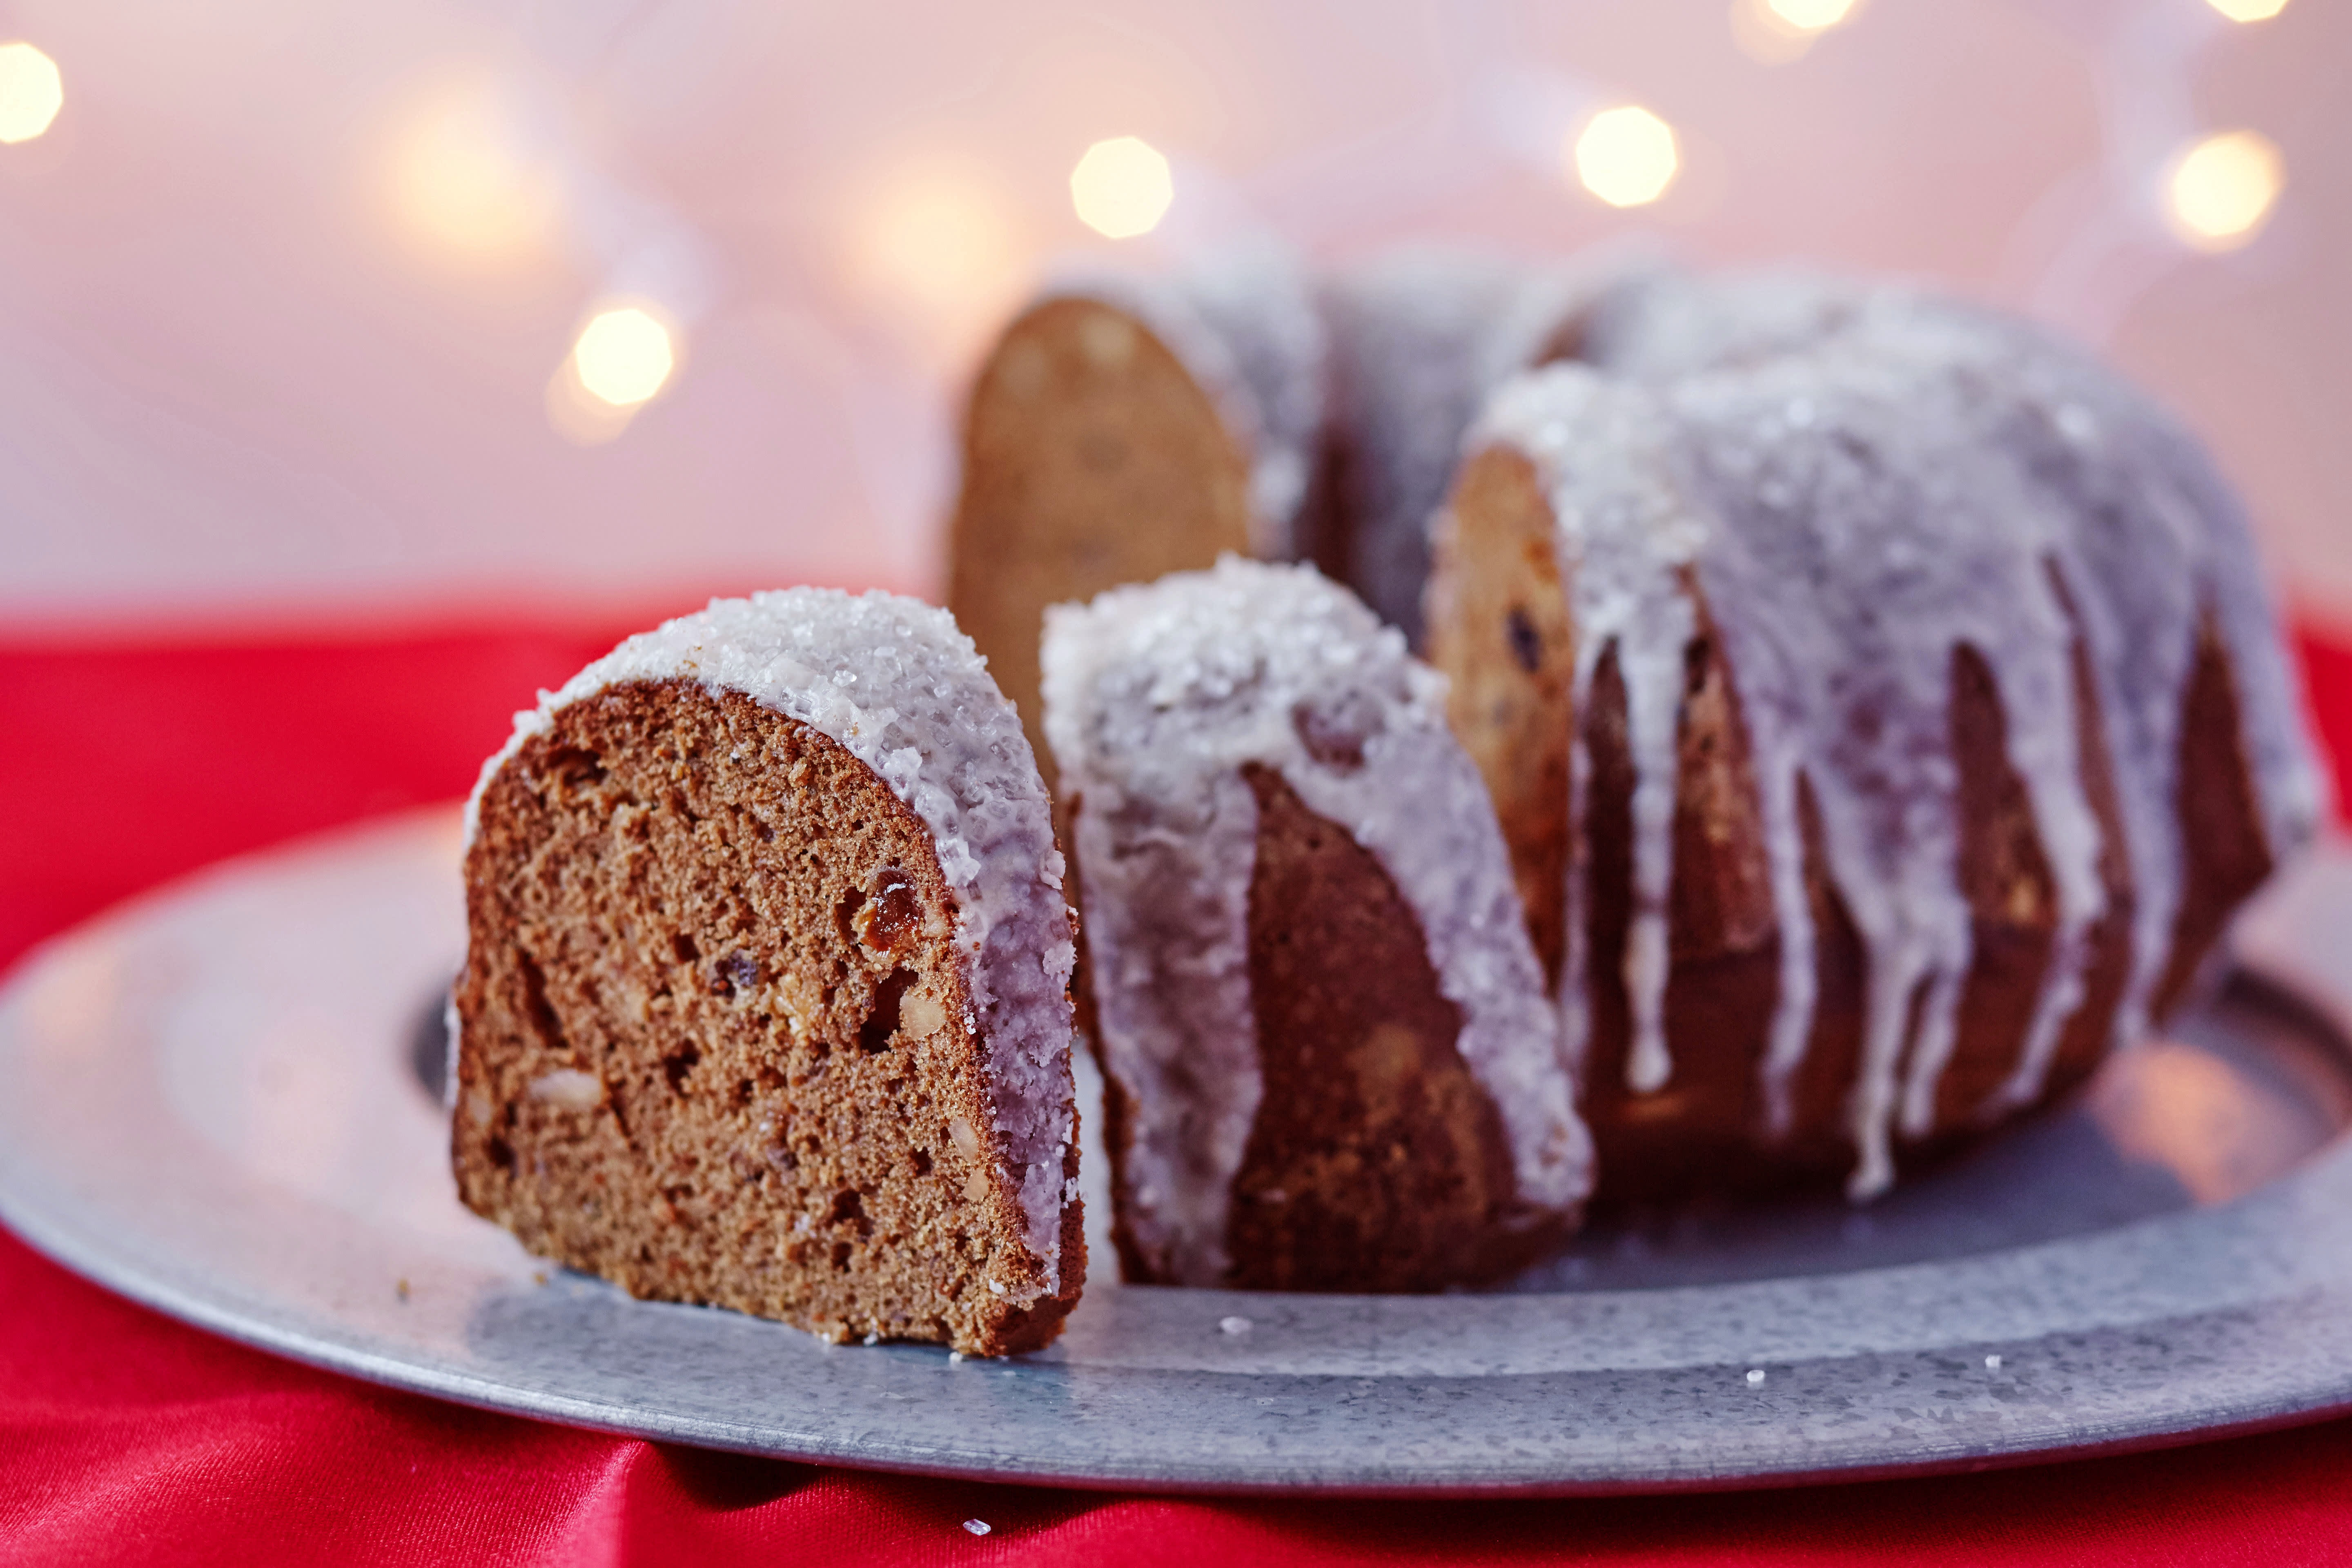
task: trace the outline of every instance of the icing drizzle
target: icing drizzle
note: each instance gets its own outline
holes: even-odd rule
[[[1331,421],[1351,460],[1348,493],[1337,499],[1347,511],[1348,577],[1374,610],[1417,643],[1422,632],[1422,599],[1430,564],[1429,527],[1453,477],[1464,434],[1490,389],[1552,352],[1606,279],[1631,269],[1631,262],[1611,258],[1572,267],[1528,269],[1495,255],[1432,247],[1399,249],[1342,271],[1325,281],[1318,298],[1329,343]]]
[[[1379,860],[1420,921],[1442,994],[1462,1011],[1458,1052],[1499,1112],[1510,1142],[1518,1203],[1529,1211],[1558,1212],[1580,1202],[1590,1185],[1591,1154],[1489,798],[1477,770],[1444,727],[1442,677],[1406,655],[1402,635],[1311,569],[1226,559],[1209,572],[1180,574],[1047,611],[1043,656],[1045,726],[1065,785],[1078,801],[1075,829],[1106,1066],[1128,1089],[1135,1113],[1126,1216],[1138,1244],[1179,1282],[1213,1285],[1225,1276],[1227,1205],[1263,1089],[1250,991],[1246,900],[1255,857],[1256,805],[1240,768],[1251,762],[1276,768],[1310,809],[1344,827]]]
[[[1672,1079],[1662,1019],[1683,658],[1701,594],[1736,678],[1753,755],[1780,951],[1779,995],[1759,1073],[1768,1131],[1789,1130],[1792,1083],[1812,1033],[1815,951],[1800,796],[1814,805],[1825,865],[1867,953],[1863,1066],[1850,1106],[1856,1197],[1891,1181],[1893,1138],[1929,1131],[1971,961],[1971,910],[1959,883],[1957,785],[1948,711],[1953,650],[1968,646],[1990,668],[2005,716],[2007,760],[2025,790],[2056,898],[2054,940],[2015,1071],[1984,1110],[1991,1115],[2034,1100],[2084,991],[2091,931],[2105,911],[2102,837],[2078,757],[2074,661],[2079,641],[2096,689],[2134,887],[2132,966],[2116,1036],[2136,1038],[2164,963],[2183,883],[2176,806],[2181,700],[2202,617],[2210,616],[2231,648],[2251,771],[2275,854],[2309,836],[2318,805],[2287,678],[2241,516],[2200,453],[2164,416],[2084,357],[2021,326],[1905,290],[1771,277],[1717,286],[1654,279],[1627,287],[1594,315],[1582,364],[1550,367],[1508,384],[1486,405],[1469,444],[1513,446],[1535,459],[1552,500],[1560,567],[1578,637],[1572,700],[1582,713],[1601,656],[1612,647],[1624,681],[1634,786],[1633,915],[1623,973],[1633,1017],[1628,1082],[1644,1092]],[[1572,1051],[1583,1046],[1582,862],[1571,856],[1562,1011]],[[1570,812],[1580,822],[1589,763],[1571,736]]]

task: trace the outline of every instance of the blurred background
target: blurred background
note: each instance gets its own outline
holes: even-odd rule
[[[2284,592],[2312,622],[2352,627],[2352,13],[2329,0],[1583,0],[915,4],[877,0],[0,0],[0,626],[299,623],[572,606],[646,616],[788,580],[933,591],[959,384],[987,331],[1058,258],[1090,250],[1149,268],[1264,229],[1325,260],[1433,236],[1533,254],[1642,240],[1708,264],[1791,259],[1913,275],[2034,314],[2098,345],[2201,429],[2246,494]]]

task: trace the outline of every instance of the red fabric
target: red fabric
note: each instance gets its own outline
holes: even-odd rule
[[[882,1477],[662,1447],[464,1410],[272,1359],[150,1313],[81,1282],[0,1232],[0,1563],[615,1563],[766,1562],[1088,1563],[1862,1563],[1898,1558],[1974,1563],[2315,1563],[2352,1560],[2352,1421],[2154,1455],[1980,1476],[1707,1498],[1451,1504],[1158,1500]],[[449,631],[237,645],[0,648],[0,963],[126,894],[205,862],[309,829],[463,792],[515,709],[611,641],[579,630]],[[2338,758],[2352,758],[2352,640],[2303,641],[2322,732]]]

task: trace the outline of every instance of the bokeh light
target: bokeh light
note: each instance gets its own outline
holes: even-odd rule
[[[867,277],[893,293],[908,296],[927,306],[946,307],[960,303],[980,279],[1003,269],[1012,247],[1010,222],[1002,200],[989,187],[945,170],[916,172],[879,186],[862,216],[860,258]]]
[[[47,55],[31,44],[19,41],[0,45],[0,143],[14,144],[37,138],[48,130],[61,108],[64,99],[61,72]]]
[[[612,304],[591,317],[547,384],[544,405],[549,426],[560,436],[579,447],[595,447],[613,441],[625,431],[644,406],[674,379],[678,353],[677,331],[654,310],[633,304]]]
[[[2277,16],[2284,9],[2288,0],[2207,0],[2212,8],[2233,22],[2249,23],[2267,20]]]
[[[634,407],[653,398],[669,379],[677,360],[671,330],[641,307],[628,306],[607,310],[595,315],[582,331],[572,352],[572,365],[583,387],[600,401],[616,407]]]
[[[1856,0],[1762,0],[1765,9],[1780,23],[1800,32],[1815,33],[1836,26],[1848,19],[1855,8]]]
[[[1673,183],[1681,164],[1674,130],[1654,112],[1637,105],[1622,105],[1595,114],[1576,136],[1570,152],[1575,174],[1586,190],[1610,205],[1626,208],[1657,201]]]
[[[1852,20],[1861,8],[1860,0],[1732,0],[1730,20],[1734,43],[1751,58],[1767,65],[1784,65],[1804,57],[1822,35]]]
[[[558,173],[530,148],[520,112],[494,83],[480,78],[436,81],[416,95],[397,117],[389,146],[388,191],[395,216],[407,235],[445,259],[468,264],[510,263],[535,253],[551,239],[561,205],[562,183]]]
[[[2247,243],[2258,234],[2273,210],[2284,184],[2284,160],[2277,146],[2256,132],[2240,131],[2209,136],[2188,148],[2174,163],[2165,188],[2167,214],[2177,234],[2188,243],[2207,250],[2227,250]]]
[[[1076,214],[1086,225],[1110,238],[1139,237],[1156,227],[1172,203],[1174,192],[1171,167],[1163,154],[1138,137],[1125,136],[1094,142],[1079,159],[1069,179]]]
[[[992,166],[955,155],[927,153],[874,170],[857,182],[843,231],[845,268],[854,290],[866,297],[919,357],[940,367],[961,363],[1013,305],[1032,280],[1033,246],[1019,212]]]

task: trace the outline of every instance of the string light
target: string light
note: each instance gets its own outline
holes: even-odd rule
[[[1070,184],[1076,213],[1086,225],[1110,238],[1139,237],[1156,227],[1171,204],[1174,195],[1171,172],[1167,159],[1147,142],[1131,135],[1097,142],[1087,148],[1071,173]]]
[[[0,144],[17,144],[44,135],[61,109],[64,98],[61,74],[54,60],[30,43],[19,41],[0,45]]]
[[[1645,205],[1658,199],[1674,182],[1681,163],[1673,128],[1653,111],[1638,105],[1623,105],[1601,111],[1586,123],[1572,143],[1571,157],[1576,177],[1591,195],[1612,206],[1626,207]]]
[[[2166,185],[2167,212],[2177,233],[2189,244],[2207,250],[2230,250],[2249,242],[2265,223],[2284,186],[2284,161],[2278,148],[2265,137],[2248,130],[2211,135],[2191,145],[2176,160]]]
[[[2207,0],[2213,9],[2231,21],[2243,24],[2267,20],[2278,16],[2284,8],[2289,0]]]
[[[1742,51],[1759,63],[1775,66],[1789,64],[1804,56],[1822,35],[1851,21],[1860,7],[1860,0],[1731,0],[1730,23],[1734,41]]]
[[[601,311],[585,325],[575,343],[571,359],[580,384],[594,397],[614,407],[633,407],[652,399],[670,378],[677,359],[670,330],[644,309],[630,305]]]

